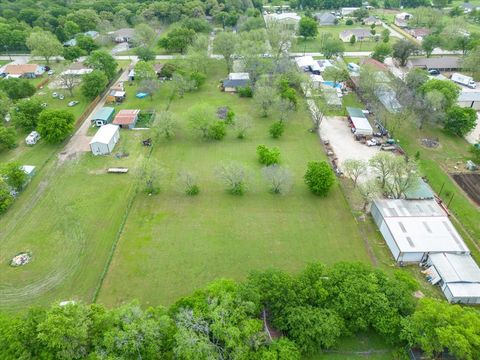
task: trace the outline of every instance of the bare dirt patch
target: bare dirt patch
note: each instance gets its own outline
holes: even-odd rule
[[[451,175],[456,182],[462,189],[476,204],[480,206],[480,173],[456,173]]]

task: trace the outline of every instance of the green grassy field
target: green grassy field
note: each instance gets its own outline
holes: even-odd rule
[[[305,40],[299,37],[290,52],[320,52],[322,34],[328,33],[331,34],[333,39],[339,39],[339,34],[344,30],[361,28],[370,30],[370,27],[359,24],[354,24],[349,26],[345,25],[327,26],[319,26],[317,38]],[[344,43],[345,52],[372,51],[379,42],[371,41],[358,41],[353,45],[348,42]],[[377,25],[376,30],[378,35],[380,35],[383,27]],[[398,38],[390,37],[390,44],[392,45]]]
[[[107,277],[100,293],[99,301],[108,305],[115,305],[136,297],[144,303],[158,303],[167,304],[218,277],[241,279],[251,270],[275,266],[294,272],[310,261],[323,261],[329,264],[339,260],[353,260],[368,261],[358,230],[341,192],[337,185],[325,200],[309,195],[302,178],[307,162],[325,158],[316,136],[307,131],[311,125],[303,104],[287,127],[285,136],[278,140],[271,140],[268,135],[268,127],[275,118],[263,119],[258,117],[250,100],[219,92],[217,80],[225,76],[222,63],[214,63],[210,70],[209,81],[199,93],[193,93],[173,102],[171,109],[182,124],[177,137],[154,148],[150,161],[159,165],[166,173],[162,192],[157,196],[139,195],[135,200]],[[205,142],[199,139],[188,129],[185,119],[185,111],[202,99],[214,107],[228,105],[237,114],[248,113],[254,117],[254,125],[248,138],[242,141],[230,134],[222,142]],[[282,163],[294,172],[295,183],[291,194],[277,197],[269,194],[260,176],[260,166],[256,161],[255,147],[260,144],[279,147],[282,155]],[[214,174],[215,169],[220,163],[232,160],[245,164],[250,173],[249,190],[245,196],[239,198],[226,193]],[[175,184],[176,173],[186,168],[198,174],[202,194],[194,198],[188,197],[178,191]],[[121,108],[152,107],[162,109],[165,105],[165,94],[160,93],[153,101],[133,99],[134,87],[127,88],[129,100]]]
[[[307,131],[311,125],[304,103],[287,126],[285,135],[279,140],[269,139],[268,128],[275,118],[262,119],[257,116],[251,100],[219,92],[218,81],[225,75],[224,63],[212,61],[207,82],[202,90],[173,101],[171,108],[178,118],[181,126],[175,139],[163,142],[154,148],[150,161],[165,169],[161,192],[158,196],[134,195],[138,170],[149,149],[141,146],[141,139],[148,137],[148,131],[123,131],[117,149],[130,154],[127,158],[118,159],[113,156],[97,157],[87,154],[78,159],[59,164],[53,155],[12,207],[0,220],[0,285],[0,308],[16,310],[35,304],[43,305],[67,299],[91,302],[99,284],[125,219],[125,225],[99,297],[100,302],[111,306],[137,298],[144,304],[167,304],[218,277],[241,279],[251,270],[275,266],[294,272],[310,261],[335,262],[341,260],[370,261],[360,233],[339,186],[335,186],[327,199],[317,198],[307,191],[302,178],[307,162],[324,158],[318,138]],[[238,114],[247,112],[253,116],[254,125],[247,139],[238,141],[231,132],[222,142],[203,142],[188,129],[184,115],[191,105],[204,100],[214,107],[228,105]],[[255,151],[257,144],[279,146],[282,156],[282,163],[293,171],[295,180],[293,191],[285,196],[269,195],[261,177]],[[245,164],[250,173],[249,190],[244,197],[227,195],[214,174],[215,166],[231,159]],[[202,193],[193,199],[178,192],[175,179],[177,171],[188,168],[198,174]],[[152,100],[134,98],[136,86],[126,86],[129,100],[120,107],[164,110],[168,93],[164,87]],[[11,268],[8,263],[12,256],[22,251],[32,251],[34,261],[20,268]],[[56,150],[38,146],[24,155],[26,162],[49,151],[56,155]],[[131,171],[126,175],[108,175],[105,169],[111,166],[127,166]],[[133,204],[127,217],[128,205],[133,199]]]

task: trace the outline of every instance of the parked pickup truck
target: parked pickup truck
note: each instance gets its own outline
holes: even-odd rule
[[[452,73],[451,80],[454,82],[468,87],[474,89],[476,88],[476,84],[472,77],[471,77],[457,73],[454,73],[453,75]]]
[[[384,151],[395,151],[396,149],[396,147],[392,145],[391,145],[386,144],[382,145],[380,149]]]

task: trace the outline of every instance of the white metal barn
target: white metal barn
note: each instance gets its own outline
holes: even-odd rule
[[[120,137],[119,126],[111,124],[106,124],[108,125],[101,126],[93,138],[90,142],[90,147],[93,155],[105,155],[111,153],[113,150]]]
[[[429,280],[433,284],[439,284],[448,301],[452,303],[475,304],[480,304],[480,269],[474,260],[470,255],[462,255],[443,253],[438,253],[429,255],[427,263],[430,267],[427,271],[434,276]]]
[[[439,253],[470,254],[469,250],[460,236],[446,215],[435,200],[421,200],[417,201],[411,200],[389,199],[387,200],[375,200],[372,205],[371,213],[396,261],[408,263],[420,263],[430,254]]]

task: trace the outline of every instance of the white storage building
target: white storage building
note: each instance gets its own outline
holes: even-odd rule
[[[384,238],[396,262],[419,263],[425,260],[428,255],[436,253],[470,254],[469,250],[460,236],[444,212],[435,200],[422,200],[378,199],[373,202],[371,211],[373,218]]]
[[[445,253],[436,253],[429,256],[427,261],[428,269],[424,272],[430,275],[429,281],[433,284],[439,284],[448,301],[452,303],[473,304],[480,304],[480,269],[473,259],[470,255],[461,255]]]
[[[111,124],[106,124],[108,125],[101,126],[93,138],[90,142],[90,147],[93,155],[103,155],[110,154],[113,150],[120,137],[119,126]]]
[[[373,135],[373,129],[370,124],[368,120],[361,109],[349,107],[346,108],[348,114],[348,118],[351,123],[352,127],[352,132],[356,135],[360,135],[369,136]]]

